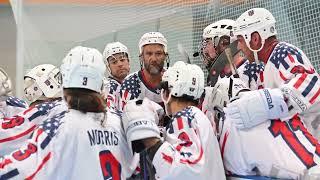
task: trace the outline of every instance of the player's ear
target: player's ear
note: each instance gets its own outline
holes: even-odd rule
[[[261,45],[262,45],[261,38],[260,34],[257,32],[255,32],[251,34],[251,36],[250,45],[252,49],[256,50],[260,49]]]

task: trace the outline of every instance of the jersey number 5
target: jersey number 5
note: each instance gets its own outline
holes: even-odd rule
[[[121,178],[121,166],[117,159],[115,158],[109,150],[104,150],[99,153],[100,163],[104,180],[111,180],[109,179],[116,180],[120,180]]]

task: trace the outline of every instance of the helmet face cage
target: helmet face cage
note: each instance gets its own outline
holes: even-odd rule
[[[61,76],[60,72],[58,68],[53,66],[54,65],[39,65],[32,70],[30,70],[34,72],[31,72],[24,77],[24,82],[25,86],[24,88],[25,96],[29,102],[33,102],[37,100],[41,100],[49,98],[56,98],[61,96],[62,89],[61,88]],[[38,72],[40,72],[45,72],[42,74]],[[48,72],[45,71],[50,71]]]
[[[209,69],[217,57],[223,52],[224,48],[225,47],[229,45],[234,38],[231,38],[232,34],[232,32],[235,21],[234,21],[230,19],[222,19],[207,26],[203,31],[203,36],[202,34],[203,39],[199,46],[199,51],[202,61],[205,62],[207,69]],[[209,43],[211,40],[212,44],[212,45],[215,50],[215,57],[209,57],[213,55],[212,53],[206,53],[204,50],[210,45]],[[227,38],[227,42],[225,42],[226,40]]]
[[[59,84],[61,85],[62,83],[62,75],[60,71],[58,71],[60,72],[56,74],[55,73],[54,78],[58,83]]]
[[[209,56],[210,55],[204,52],[204,51],[207,47],[209,44],[210,46],[209,41],[212,38],[206,38],[208,39],[203,39],[200,43],[198,47],[198,51],[200,54],[200,60],[201,58],[202,62],[205,62],[206,68],[209,69],[214,61],[214,59],[213,59]]]
[[[30,77],[25,77],[24,82],[25,87],[24,88],[24,94],[25,98],[30,102],[28,103],[32,103],[39,99],[43,94],[42,90],[41,90],[35,80],[36,79],[34,79]]]
[[[11,93],[12,89],[12,84],[10,79],[7,73],[1,68],[0,69],[0,84],[1,82],[0,87],[1,85],[0,90],[0,96],[5,95],[9,95]]]
[[[231,37],[226,35],[220,37],[216,36],[212,39],[213,38],[207,38],[202,40],[199,46],[200,57],[203,62],[209,62],[207,63],[206,64],[206,68],[209,69],[210,69],[211,65],[215,62],[216,58],[221,54],[228,45],[230,45],[231,39]],[[210,54],[205,53],[204,51],[207,46],[211,45],[209,40],[213,41],[212,42],[213,48],[214,46],[216,56],[212,59],[209,55]]]

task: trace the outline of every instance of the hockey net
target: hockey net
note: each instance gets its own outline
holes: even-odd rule
[[[119,41],[127,45],[130,51],[131,65],[131,72],[140,68],[138,56],[138,40],[145,32],[154,31],[161,31],[168,40],[168,46],[171,64],[182,58],[177,49],[177,44],[181,43],[188,53],[192,62],[202,66],[199,57],[192,57],[193,52],[197,51],[198,45],[201,39],[203,28],[215,21],[226,18],[235,19],[247,9],[255,7],[264,7],[271,11],[277,21],[278,38],[302,48],[318,71],[320,67],[320,37],[319,33],[320,29],[319,13],[320,1],[316,0],[293,1],[288,0],[194,0],[80,0],[10,0],[17,25],[17,56],[18,60],[17,83],[17,90],[22,89],[22,77],[26,70],[43,63],[49,63],[59,66],[67,51],[77,45],[87,46],[97,48],[102,52],[107,42]]]

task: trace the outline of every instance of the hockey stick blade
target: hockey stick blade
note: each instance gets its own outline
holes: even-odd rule
[[[191,64],[190,58],[187,52],[184,47],[183,47],[181,43],[178,43],[177,46],[179,52],[182,56],[183,57],[183,61],[189,64]]]

